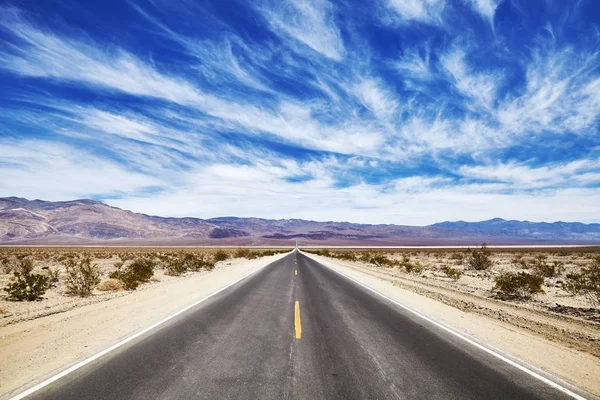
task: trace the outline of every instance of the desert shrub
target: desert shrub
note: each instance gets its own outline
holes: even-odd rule
[[[360,255],[359,260],[363,262],[369,263],[372,257],[371,253],[369,252],[362,252]]]
[[[423,270],[423,267],[421,263],[417,261],[418,262],[413,263],[407,262],[409,263],[402,263],[402,265],[408,273],[420,274]]]
[[[479,250],[475,249],[470,254],[468,261],[468,265],[471,269],[478,270],[485,270],[489,269],[492,265],[492,261],[489,257],[489,252],[487,248],[486,244],[482,244],[481,248]]]
[[[375,265],[379,267],[386,266],[391,266],[392,264],[392,260],[388,259],[385,255],[378,254],[373,256],[372,256],[369,261],[370,263]]]
[[[32,274],[33,266],[33,260],[26,258],[19,260],[19,265],[17,270],[13,272],[15,281],[8,284],[4,289],[8,294],[9,300],[20,301],[34,301],[40,298],[50,286],[49,279],[47,276],[39,274]]]
[[[168,275],[174,276],[178,276],[186,272],[187,268],[182,259],[178,258],[174,258],[167,261],[166,260],[165,267],[167,276]]]
[[[114,291],[123,290],[124,288],[124,284],[120,280],[112,278],[110,278],[100,282],[97,287],[98,290],[103,291]]]
[[[93,290],[100,282],[100,272],[97,264],[92,264],[89,255],[85,255],[80,261],[69,260],[64,264],[66,268],[66,286],[69,293],[75,294],[84,297],[90,294]]]
[[[121,269],[121,268],[124,264],[124,262],[120,261],[116,262],[112,265],[117,269]]]
[[[451,260],[455,260],[458,264],[462,264],[464,261],[465,257],[463,253],[461,252],[453,252],[450,256],[450,258]]]
[[[458,281],[459,280],[463,273],[462,271],[451,267],[449,266],[445,265],[441,267],[441,270],[450,278],[456,281]]]
[[[15,263],[16,259],[10,258],[3,258],[1,262],[1,267],[2,271],[4,274],[8,274],[12,273],[15,268]]]
[[[56,267],[54,268],[48,268],[47,272],[50,282],[55,283],[59,281],[60,273],[60,268]]]
[[[563,283],[563,288],[568,292],[572,294],[579,294],[583,295],[592,303],[596,305],[600,305],[600,257],[596,257],[595,261],[589,267],[583,267],[579,273],[567,274],[567,281]]]
[[[564,270],[564,263],[559,261],[555,261],[551,264],[547,263],[547,256],[543,255],[538,255],[535,261],[532,266],[534,272],[541,276],[548,277],[554,277],[561,274]]]
[[[334,257],[338,259],[349,261],[356,261],[357,259],[356,255],[354,253],[350,252],[344,252],[342,253],[338,253],[334,254]]]
[[[17,273],[18,272],[22,274],[29,274],[33,271],[34,267],[34,263],[32,259],[30,258],[20,258],[15,269]]]
[[[495,284],[493,290],[497,291],[500,297],[505,298],[528,298],[536,294],[541,294],[545,293],[542,287],[544,280],[543,276],[529,274],[524,272],[512,273],[512,271],[498,275],[494,280]]]
[[[523,256],[523,254],[519,254],[514,256],[511,261],[514,267],[520,269],[525,269],[529,268],[528,262],[527,261]]]
[[[260,253],[255,251],[248,251],[246,254],[245,258],[248,259],[255,259],[260,257]]]
[[[149,259],[137,259],[121,270],[114,271],[108,276],[111,278],[120,280],[127,290],[136,290],[140,283],[147,282],[152,276],[154,272],[154,267],[155,265],[153,261]]]
[[[251,251],[249,249],[245,248],[239,248],[235,253],[234,257],[237,258],[246,258],[247,254]]]

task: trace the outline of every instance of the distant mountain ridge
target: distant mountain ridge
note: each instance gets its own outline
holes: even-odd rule
[[[442,222],[427,226],[415,226],[384,224],[378,225],[328,221],[324,222],[296,219],[282,219],[276,220],[256,218],[221,217],[206,219],[188,217],[182,218],[151,216],[113,207],[100,202],[86,199],[57,202],[8,197],[0,199],[0,244],[94,244],[201,245],[293,245],[295,240],[304,245],[471,245],[483,243],[497,244],[600,244],[600,224],[587,224],[576,222],[537,222],[506,220],[498,218],[479,222]]]

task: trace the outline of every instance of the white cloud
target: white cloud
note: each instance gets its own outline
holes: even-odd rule
[[[326,0],[279,0],[266,2],[259,8],[272,30],[281,36],[288,36],[304,44],[328,58],[339,62],[344,57],[345,49],[340,31],[335,22],[333,5]]]
[[[524,164],[510,163],[504,164],[469,166],[464,166],[459,169],[459,173],[466,177],[496,181],[502,182],[510,185],[510,189],[525,189],[554,188],[566,186],[573,187],[584,186],[600,183],[600,160],[583,159],[574,161],[567,163],[533,167]]]
[[[573,132],[580,134],[596,134],[595,125],[600,114],[600,80],[593,71],[600,66],[599,52],[588,53],[584,52],[576,53],[570,47],[562,50],[537,50],[526,68],[526,86],[519,95],[508,98],[499,105],[497,112],[497,117],[507,131],[530,133],[538,133],[548,130],[558,133]]]
[[[126,169],[121,165],[75,147],[39,140],[15,140],[1,139],[0,144],[0,160],[2,175],[0,183],[0,196],[11,196],[16,195],[31,198],[37,198],[42,197],[46,200],[67,200],[98,195],[115,194],[130,194],[138,192],[146,187],[160,185],[164,183],[152,177]]]
[[[430,50],[426,48],[423,55],[420,54],[418,50],[414,49],[407,50],[401,59],[393,64],[394,66],[402,76],[406,76],[418,81],[427,82],[434,78],[434,73],[432,70],[430,63]]]
[[[491,25],[493,26],[493,20],[496,9],[501,4],[502,0],[470,0],[471,5],[474,10],[484,17],[489,20]]]
[[[455,46],[452,50],[440,57],[440,62],[443,67],[452,78],[453,83],[461,93],[475,101],[475,107],[481,107],[486,110],[491,110],[496,96],[498,84],[503,80],[503,75],[501,71],[489,72],[475,72],[470,69],[465,60],[466,56],[466,51],[462,48]]]
[[[448,178],[416,176],[394,180],[384,185],[372,185],[361,183],[342,188],[333,187],[333,175],[339,170],[334,166],[317,163],[311,167],[321,170],[321,174],[307,181],[291,183],[287,179],[304,170],[305,166],[297,165],[290,170],[280,165],[237,166],[217,165],[195,171],[189,177],[189,184],[158,194],[145,197],[129,197],[125,199],[110,201],[111,205],[148,213],[176,216],[194,215],[202,217],[211,217],[231,214],[234,209],[237,216],[273,218],[296,218],[374,223],[387,223],[424,225],[450,219],[458,219],[474,221],[497,217],[543,221],[565,220],[598,221],[597,205],[600,200],[600,189],[559,189],[548,192],[506,192],[507,185],[497,184],[454,185]]]
[[[416,21],[434,24],[442,24],[442,14],[446,5],[446,0],[388,0],[388,6],[393,10],[405,21]]]
[[[384,88],[384,84],[373,79],[363,79],[361,82],[354,86],[353,90],[354,94],[358,97],[362,105],[372,112],[377,117],[384,121],[393,117],[397,110],[398,104],[394,95]]]

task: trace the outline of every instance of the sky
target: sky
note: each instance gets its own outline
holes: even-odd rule
[[[56,201],[89,198],[134,211],[163,216],[296,218],[358,222],[422,225],[449,220],[480,221],[496,217],[519,220],[600,222],[600,8],[597,0],[374,0],[370,1],[284,0],[177,0],[25,0],[0,2],[0,195]]]

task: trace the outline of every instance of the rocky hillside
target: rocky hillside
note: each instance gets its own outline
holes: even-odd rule
[[[564,223],[537,223],[496,219],[480,222],[445,222],[423,227],[395,225],[373,225],[344,222],[321,222],[293,219],[270,220],[266,219],[225,217],[208,219],[188,218],[167,218],[135,213],[90,200],[55,202],[10,197],[0,199],[0,244],[141,244],[156,245],[160,244],[181,245],[290,245],[297,241],[302,244],[351,245],[432,245],[475,244],[485,242],[492,244],[577,243],[588,244],[600,244],[600,224]]]

